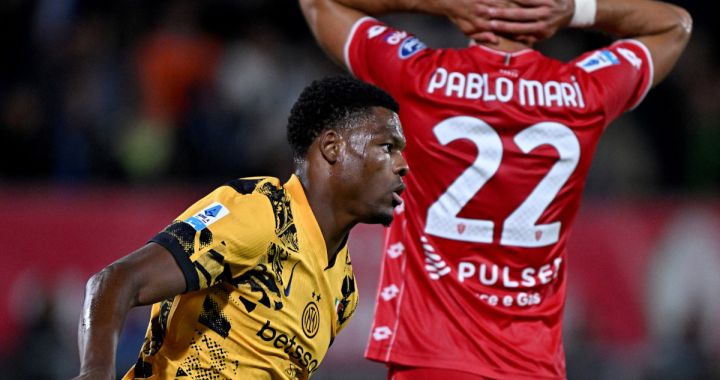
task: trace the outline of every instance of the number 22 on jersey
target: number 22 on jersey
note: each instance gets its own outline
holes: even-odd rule
[[[481,243],[492,243],[494,234],[494,221],[464,218],[457,216],[463,208],[497,171],[502,163],[503,155],[503,146],[499,134],[486,122],[478,118],[466,116],[457,116],[442,121],[432,129],[440,144],[445,145],[459,139],[467,139],[475,145],[478,151],[477,157],[428,209],[425,232],[429,234],[449,239]],[[513,139],[523,153],[528,154],[537,147],[547,144],[556,149],[560,158],[546,174],[529,195],[503,222],[500,244],[505,246],[528,247],[541,247],[556,243],[559,238],[561,226],[560,221],[537,225],[538,220],[574,171],[580,158],[580,143],[570,128],[557,122],[541,122],[523,129]]]

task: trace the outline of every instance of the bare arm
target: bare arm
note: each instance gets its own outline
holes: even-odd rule
[[[134,306],[151,304],[182,293],[187,288],[184,275],[172,256],[166,249],[156,243],[150,243],[145,246],[112,264],[93,276],[87,283],[84,304],[79,324],[78,335],[81,365],[80,379],[115,379],[115,360],[118,337],[128,311]]]
[[[370,15],[381,15],[396,12],[411,12],[424,13],[448,17],[464,34],[473,39],[492,42],[497,42],[497,38],[491,30],[488,10],[493,6],[495,0],[388,0],[335,0],[336,2]],[[529,12],[548,11],[550,7],[545,5],[552,4],[556,1],[568,1],[566,0],[518,0],[532,2],[527,5]],[[515,18],[509,20],[512,26],[518,23],[526,24],[525,20],[519,20]]]
[[[649,0],[636,0],[632,1],[614,0],[599,0],[597,7],[596,21],[594,27],[620,37],[629,38],[634,38],[643,43],[649,50],[652,58],[654,70],[653,86],[657,84],[667,76],[679,58],[689,40],[692,27],[692,18],[686,10],[677,6],[667,3]]]
[[[496,37],[490,29],[490,12],[495,0],[323,0],[300,0],[300,4],[307,22],[316,39],[329,56],[342,63],[344,59],[344,47],[352,27],[358,19],[370,15],[376,16],[394,12],[418,12],[446,16],[467,36],[474,39],[492,42],[496,41]],[[552,34],[557,28],[567,24],[567,19],[572,16],[572,1],[564,0],[512,0],[522,8],[504,18],[504,25],[511,30],[519,30],[523,34],[545,33]]]
[[[306,20],[312,32],[319,44],[329,56],[339,63],[344,64],[344,46],[347,39],[355,22],[368,14],[337,3],[331,0],[300,0],[300,5]]]
[[[652,58],[654,71],[653,86],[665,78],[677,61],[688,41],[691,33],[692,19],[686,10],[672,4],[650,0],[598,0],[594,24],[592,28],[604,31],[619,37],[636,39],[643,43],[649,50]],[[495,20],[491,25],[495,32],[518,32],[518,26],[503,20],[513,18],[518,18],[518,12],[526,12],[519,9],[508,9],[497,8],[490,11]]]
[[[370,15],[379,15],[398,11],[421,12],[442,15],[457,11],[453,9],[463,7],[471,14],[475,15],[478,11],[475,7],[475,0],[462,0],[454,2],[452,9],[448,7],[448,2],[443,0],[428,1],[414,0],[309,0],[300,0],[300,4],[307,22],[317,41],[330,57],[341,63],[344,63],[344,47],[353,26],[360,18]]]

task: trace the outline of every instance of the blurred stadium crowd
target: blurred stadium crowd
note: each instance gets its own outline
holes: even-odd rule
[[[231,175],[272,171],[285,174],[289,168],[283,134],[288,110],[303,86],[334,68],[313,44],[296,5],[254,1],[161,1],[155,2],[127,1],[111,2],[70,0],[56,1],[6,1],[2,6],[6,54],[1,69],[2,155],[2,177],[8,179],[34,179],[79,182],[108,180],[160,182],[170,178],[211,180],[224,179]]]
[[[286,117],[300,90],[316,77],[344,71],[326,58],[315,44],[294,1],[228,0],[102,1],[80,0],[4,0],[0,5],[3,56],[0,65],[0,218],[11,218],[2,202],[21,202],[24,189],[70,187],[81,192],[88,187],[137,187],[153,192],[150,186],[181,186],[199,195],[217,184],[240,176],[271,175],[287,179],[292,161],[285,140]],[[711,227],[705,236],[720,236],[718,207],[720,182],[720,27],[704,1],[690,0],[680,2],[695,18],[694,36],[673,74],[636,109],[613,124],[600,144],[586,192],[591,201],[640,200],[651,208],[654,199],[672,199],[680,210],[687,202],[714,210],[705,224],[701,217],[679,218],[682,225],[665,234],[665,248],[683,251],[687,246],[666,248],[694,230],[696,223]],[[651,360],[644,359],[628,370],[626,353],[596,344],[582,317],[570,318],[566,345],[570,379],[720,379],[720,334],[709,344],[696,318],[704,318],[698,310],[671,340],[658,342]],[[77,367],[74,337],[83,279],[55,284],[55,299],[36,289],[16,339],[6,341],[0,351],[0,378],[57,379],[70,377]],[[417,34],[430,46],[463,46],[467,41],[443,19],[425,16],[394,16],[389,20]],[[564,31],[538,47],[548,55],[565,60],[608,41],[606,36],[588,32]],[[374,378],[383,374],[379,367],[365,363],[360,355],[368,328],[358,330],[358,357],[332,359],[316,378]],[[132,315],[120,351],[120,371],[133,361],[146,325],[147,310]],[[363,296],[368,312],[357,316],[359,326],[368,326],[375,283],[366,280]],[[0,235],[1,255],[22,254],[21,246],[11,253],[6,242],[13,224]],[[720,263],[718,239],[698,249]],[[341,360],[359,363],[353,376],[342,372]],[[718,282],[719,272],[708,271],[701,279]],[[717,285],[707,298],[720,299]],[[644,286],[664,287],[650,278]]]

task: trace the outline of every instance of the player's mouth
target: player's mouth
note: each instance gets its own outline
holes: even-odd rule
[[[392,201],[392,207],[396,207],[403,203],[403,200],[401,196],[402,193],[405,189],[405,185],[406,184],[402,183],[394,189],[392,193],[393,200]]]

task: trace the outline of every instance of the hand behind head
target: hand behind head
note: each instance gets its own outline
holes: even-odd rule
[[[568,25],[572,17],[574,9],[574,0],[475,0],[475,12],[467,12],[468,6],[463,1],[457,2],[454,11],[448,14],[449,19],[465,34],[476,42],[486,44],[495,45],[500,42],[499,37],[529,45],[539,40],[547,39],[556,33],[559,29]]]

